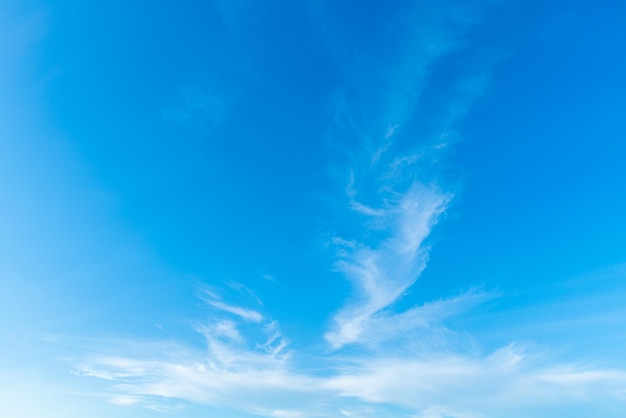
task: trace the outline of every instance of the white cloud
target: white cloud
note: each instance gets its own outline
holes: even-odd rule
[[[405,37],[394,40],[401,53],[375,66],[381,73],[362,62],[347,66],[354,70],[350,75],[350,86],[359,92],[354,102],[338,91],[334,105],[336,128],[333,137],[346,139],[352,148],[346,189],[347,206],[350,210],[364,216],[353,235],[340,237],[345,242],[352,242],[351,246],[339,244],[337,254],[339,259],[336,266],[354,286],[354,293],[345,306],[339,309],[325,338],[333,348],[338,349],[348,344],[371,343],[383,337],[380,329],[408,329],[417,324],[416,314],[423,311],[409,309],[405,312],[394,312],[394,305],[414,283],[427,265],[429,249],[425,242],[433,227],[445,211],[453,195],[439,187],[433,177],[420,174],[419,162],[434,163],[445,149],[442,140],[453,136],[455,127],[474,99],[485,91],[485,76],[470,74],[460,81],[448,106],[442,109],[429,138],[405,138],[415,133],[407,125],[422,104],[422,97],[434,70],[442,58],[461,47],[466,33],[480,20],[476,12],[486,5],[482,2],[472,6],[471,10],[461,4],[449,3],[445,9],[438,5],[423,5],[407,8],[401,21],[412,23],[406,30]],[[344,54],[338,54],[337,60],[346,65]]]
[[[226,319],[219,315],[196,329],[205,337],[206,347],[196,347],[183,342],[129,341],[126,346],[118,340],[108,342],[101,340],[95,343],[92,352],[73,365],[79,374],[106,382],[103,393],[111,404],[121,406],[139,406],[160,411],[175,411],[190,403],[233,409],[264,417],[335,417],[339,415],[358,417],[470,418],[527,417],[533,408],[545,406],[558,410],[600,399],[607,403],[618,404],[625,401],[626,371],[572,362],[556,362],[552,352],[511,344],[486,354],[462,347],[443,323],[447,318],[465,313],[497,295],[476,288],[453,297],[429,302],[398,313],[383,310],[364,319],[362,333],[371,341],[388,341],[388,345],[381,349],[333,352],[317,355],[314,367],[304,367],[305,358],[289,346],[277,321],[269,319],[257,323],[240,316]],[[240,333],[239,326],[255,326],[258,332]],[[414,248],[420,248],[415,238],[410,238]],[[229,311],[217,311],[227,316]]]
[[[344,396],[375,403],[384,403],[404,405],[428,411],[425,416],[434,415],[437,410],[446,412],[441,416],[459,417],[482,416],[489,417],[502,416],[502,412],[520,410],[531,405],[560,405],[576,402],[583,402],[587,399],[614,392],[608,396],[617,399],[617,390],[626,384],[626,375],[623,371],[596,369],[586,370],[584,366],[569,365],[563,370],[539,362],[513,346],[509,346],[484,357],[475,357],[451,354],[445,355],[433,353],[426,358],[409,358],[363,359],[355,372],[329,379],[326,384]],[[516,412],[516,416],[524,416]]]
[[[218,296],[214,293],[205,289],[200,296],[205,302],[213,307],[223,311],[228,312],[248,321],[259,323],[263,321],[263,315],[257,311],[250,309],[228,304],[221,301]]]
[[[238,316],[249,321],[256,322],[260,322],[263,320],[263,316],[259,312],[252,310],[230,305],[217,301],[207,301],[210,305],[214,307],[233,314]]]
[[[385,215],[385,211],[381,209],[377,209],[363,204],[355,200],[351,200],[350,205],[351,209],[363,215],[377,217],[381,217]]]
[[[407,335],[412,335],[412,332],[421,332],[423,340],[433,333],[447,332],[441,322],[458,314],[466,313],[466,311],[494,297],[494,293],[472,289],[467,292],[458,296],[426,303],[422,305],[413,307],[400,313],[395,313],[382,311],[371,316],[363,326],[362,333],[365,339],[361,343],[378,344],[392,340],[392,341]]]
[[[377,248],[371,248],[362,244],[348,252],[342,251],[343,256],[337,263],[338,270],[342,271],[355,286],[358,293],[355,301],[343,308],[335,317],[335,328],[324,336],[334,348],[366,339],[362,332],[369,327],[370,318],[396,301],[415,281],[426,265],[428,252],[421,246],[445,208],[450,196],[440,192],[434,187],[428,187],[415,183],[396,203],[389,203],[385,211],[388,236]]]
[[[205,326],[199,327],[199,331],[208,338],[213,337],[218,338],[225,338],[228,340],[238,343],[243,343],[243,339],[237,328],[235,322],[228,320],[222,320],[213,325],[209,326]]]
[[[160,354],[148,359],[140,355],[128,356],[90,355],[75,367],[82,373],[108,382],[109,402],[123,406],[137,405],[165,410],[184,402],[232,408],[267,417],[333,417],[339,414],[346,416],[410,416],[424,418],[496,418],[502,416],[525,417],[529,408],[543,405],[556,408],[586,403],[590,400],[604,399],[608,402],[624,402],[623,393],[626,386],[626,371],[574,363],[555,363],[553,357],[513,343],[486,355],[463,353],[450,347],[445,351],[436,346],[412,352],[409,344],[404,344],[393,352],[329,354],[320,358],[324,373],[307,372],[294,361],[277,356],[271,351],[259,346],[244,347],[223,342],[217,352],[211,346],[215,341],[207,340],[209,350],[183,349],[172,355],[172,344],[164,345]],[[453,311],[471,305],[470,299],[480,298],[479,293],[471,292],[448,301],[438,301],[423,309],[431,311]],[[411,337],[420,340],[425,332]],[[153,342],[147,351],[154,350]]]

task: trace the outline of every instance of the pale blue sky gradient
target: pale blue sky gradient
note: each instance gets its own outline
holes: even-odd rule
[[[127,417],[400,417],[423,418],[622,417],[626,406],[626,169],[626,59],[624,55],[626,7],[618,2],[460,1],[421,2],[215,1],[148,2],[142,1],[0,0],[0,415],[10,417],[92,418]]]

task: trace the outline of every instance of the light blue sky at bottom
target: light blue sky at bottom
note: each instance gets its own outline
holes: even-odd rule
[[[235,1],[184,1],[173,4],[115,0],[99,4],[69,0],[0,0],[0,415],[8,417],[265,417],[288,418],[331,417],[489,418],[506,417],[623,417],[626,410],[626,220],[625,163],[626,59],[622,53],[626,7],[618,2],[460,1],[423,2]]]

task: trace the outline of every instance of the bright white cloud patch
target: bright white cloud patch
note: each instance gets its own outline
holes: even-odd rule
[[[118,356],[94,355],[86,357],[76,367],[78,374],[109,381],[110,402],[119,405],[139,405],[166,410],[179,401],[239,409],[253,414],[270,417],[351,416],[410,416],[390,414],[388,406],[395,405],[413,412],[413,416],[462,418],[500,416],[523,417],[529,406],[583,404],[590,398],[606,397],[609,402],[619,401],[626,386],[626,371],[573,363],[556,363],[545,353],[512,344],[484,355],[456,351],[441,322],[493,296],[473,290],[467,294],[417,307],[395,317],[373,317],[368,332],[402,344],[394,349],[357,354],[328,354],[321,357],[324,373],[306,372],[298,367],[298,354],[286,349],[289,345],[280,333],[276,322],[267,323],[262,330],[268,337],[266,341],[245,344],[229,335],[224,338],[205,332],[206,348],[186,346],[173,350],[170,343],[164,343],[161,349],[154,342],[145,348],[152,356],[123,356],[123,346]],[[219,322],[214,326],[207,323],[203,329],[231,329],[235,325]],[[418,344],[434,336],[444,345]],[[406,335],[406,329],[419,327],[419,333]]]
[[[436,223],[438,218],[445,209],[449,197],[436,190],[415,183],[399,201],[389,204],[382,210],[388,235],[376,248],[358,244],[341,250],[341,259],[337,263],[337,268],[344,273],[355,286],[358,292],[356,300],[341,310],[335,317],[336,328],[324,337],[335,348],[369,338],[363,332],[369,327],[372,317],[394,303],[415,281],[426,265],[428,254],[422,244]]]

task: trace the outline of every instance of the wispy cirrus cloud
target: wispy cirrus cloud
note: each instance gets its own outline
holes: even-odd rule
[[[335,126],[332,137],[345,144],[350,163],[345,170],[348,174],[345,190],[347,211],[338,216],[340,224],[346,219],[360,219],[348,234],[336,238],[338,260],[334,266],[353,284],[354,293],[333,318],[331,329],[324,335],[327,341],[335,350],[348,344],[369,343],[377,338],[370,338],[373,323],[406,321],[400,328],[409,328],[412,311],[396,312],[394,306],[415,282],[426,267],[429,255],[428,236],[448,207],[454,193],[439,184],[435,169],[447,148],[448,142],[455,137],[456,126],[467,111],[471,102],[484,93],[490,67],[486,65],[471,73],[459,77],[446,105],[435,111],[428,110],[427,91],[441,62],[464,45],[466,34],[480,22],[480,13],[486,2],[470,9],[451,1],[445,8],[440,5],[400,6],[393,11],[395,25],[404,28],[395,32],[394,48],[369,51],[358,59],[349,54],[336,54],[339,68],[350,69],[346,90],[337,92],[334,104]],[[412,120],[422,111],[434,112],[427,129],[416,130]],[[329,35],[342,30],[325,24],[326,31]],[[386,59],[374,64],[369,61],[377,55]],[[339,51],[345,46],[339,45],[332,48]]]
[[[200,289],[199,298],[211,306],[217,309],[234,315],[244,320],[258,323],[263,321],[264,319],[263,315],[259,312],[253,309],[226,303],[222,299],[222,298],[212,291],[206,288]],[[260,304],[260,300],[245,286],[233,282],[229,282],[229,287],[239,291],[243,290],[246,295],[254,297],[256,302]]]
[[[288,369],[289,359],[292,353],[287,340],[282,334],[278,322],[251,309],[237,306],[218,300],[217,295],[206,289],[201,289],[199,295],[214,311],[210,318],[195,327],[197,333],[204,338],[205,344],[203,348],[181,343],[152,341],[146,344],[143,355],[137,355],[135,350],[142,344],[131,340],[125,350],[116,340],[114,354],[94,350],[75,365],[76,372],[83,376],[97,378],[111,383],[108,399],[111,403],[119,405],[135,405],[165,410],[182,401],[208,405],[236,407],[249,412],[269,404],[262,399],[286,399],[311,387],[312,379],[305,376],[298,376]],[[266,416],[286,416],[273,414],[274,409],[266,409]],[[288,409],[276,409],[277,413],[287,413]]]
[[[604,399],[609,403],[623,403],[626,384],[626,371],[582,362],[558,362],[549,351],[513,343],[487,353],[461,349],[457,340],[449,338],[444,320],[463,313],[495,295],[473,290],[455,297],[432,302],[414,308],[403,315],[413,317],[410,321],[396,316],[371,318],[370,338],[375,333],[396,344],[396,348],[348,353],[331,352],[319,357],[315,368],[302,367],[303,355],[290,348],[276,321],[268,321],[259,325],[258,341],[231,336],[232,331],[247,321],[225,324],[223,318],[216,318],[196,328],[205,339],[205,346],[196,346],[185,343],[147,341],[143,350],[138,341],[129,341],[127,350],[120,341],[115,341],[116,351],[108,353],[93,351],[74,364],[77,374],[107,382],[106,397],[110,403],[122,406],[139,406],[162,411],[184,408],[187,403],[235,409],[264,417],[316,417],[355,416],[463,418],[507,416],[524,417],[536,406],[560,408],[570,405],[583,405],[591,399]],[[404,327],[409,322],[419,333],[407,333]],[[423,344],[430,337],[437,338],[439,345]],[[107,345],[99,340],[98,347]]]
[[[449,196],[427,187],[415,183],[398,201],[388,205],[381,211],[385,219],[385,228],[390,230],[387,237],[375,248],[362,244],[343,249],[341,258],[336,264],[338,270],[342,271],[353,284],[357,290],[356,300],[345,307],[335,316],[335,329],[326,334],[325,338],[333,347],[338,348],[348,343],[354,343],[366,338],[363,333],[369,326],[369,322],[372,317],[395,302],[415,281],[426,265],[428,255],[426,249],[421,246],[440,215],[445,209]]]
[[[263,320],[263,316],[257,311],[227,304],[220,301],[212,300],[208,300],[207,303],[212,306],[223,311],[231,313],[244,319],[249,321],[256,322],[260,322]]]

